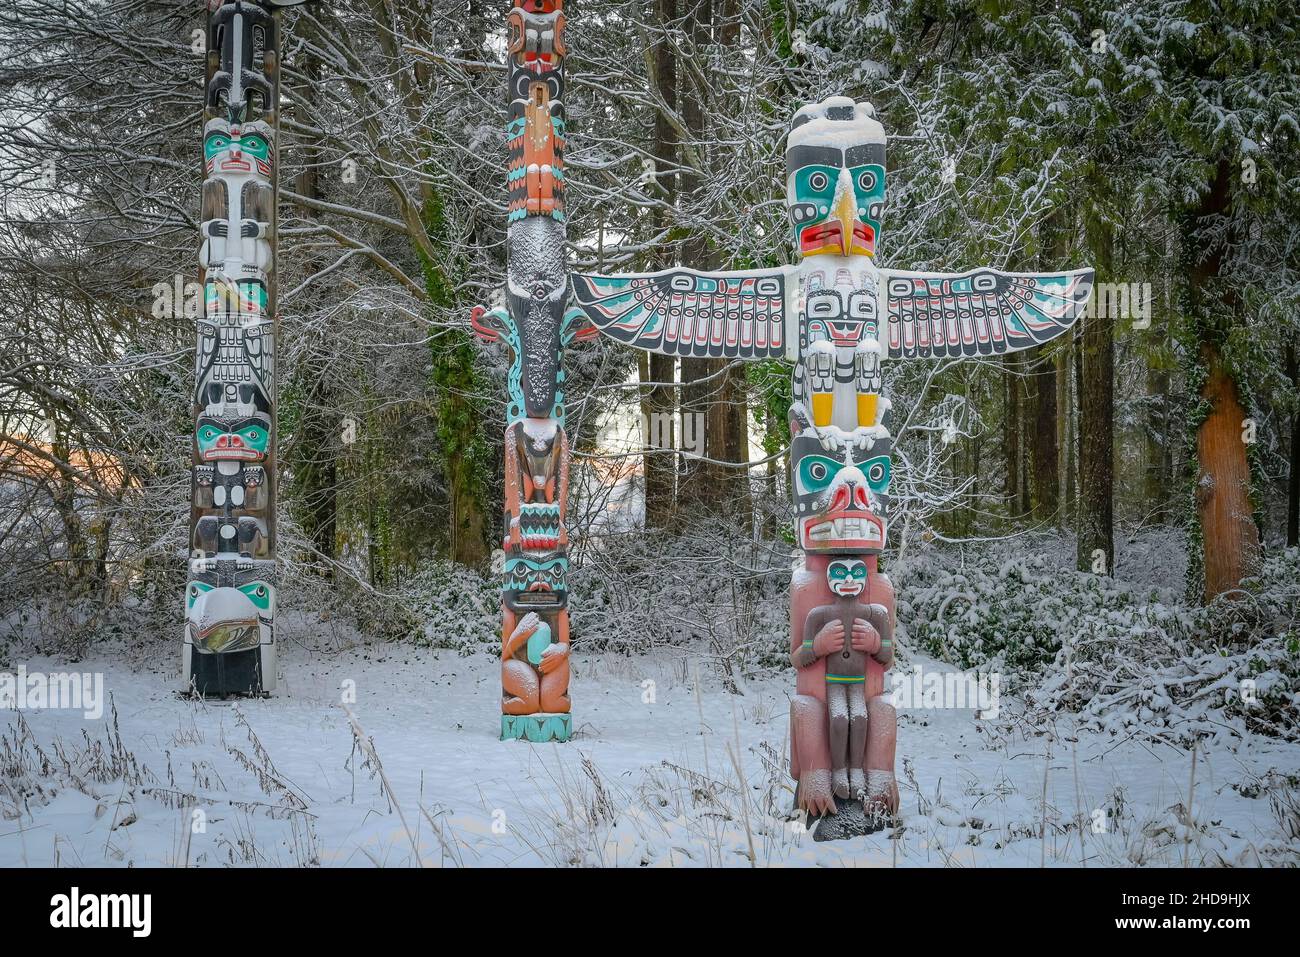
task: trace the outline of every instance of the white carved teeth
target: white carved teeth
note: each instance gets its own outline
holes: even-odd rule
[[[809,537],[816,541],[850,539],[858,539],[879,542],[881,538],[881,531],[875,523],[865,519],[851,518],[839,518],[814,525],[809,532]]]

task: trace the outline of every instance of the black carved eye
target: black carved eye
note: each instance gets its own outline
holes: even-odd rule
[[[868,170],[864,170],[859,174],[858,181],[858,187],[865,192],[869,192],[874,189],[876,182],[876,178],[874,172]]]
[[[813,463],[809,469],[809,474],[814,480],[819,481],[825,479],[828,473],[827,467],[821,463]]]
[[[868,476],[871,481],[878,482],[884,478],[884,469],[882,465],[878,463],[870,467]]]
[[[809,179],[809,184],[812,189],[816,191],[825,190],[829,183],[829,177],[823,172],[818,171],[813,173]]]

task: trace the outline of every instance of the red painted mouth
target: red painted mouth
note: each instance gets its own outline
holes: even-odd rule
[[[851,347],[856,346],[861,339],[864,323],[860,321],[843,322],[839,321],[828,322],[831,341],[834,345]]]
[[[807,254],[829,248],[839,249],[842,245],[841,240],[841,224],[837,221],[829,221],[819,225],[807,228],[800,235],[801,253]]]
[[[251,172],[251,166],[247,161],[237,158],[233,158],[223,161],[220,168],[224,171],[234,171]]]
[[[850,510],[830,513],[817,517],[800,519],[801,543],[806,550],[819,551],[853,549],[871,553],[880,551],[884,548],[885,529],[883,520],[868,513]]]
[[[876,244],[875,228],[859,221],[855,221],[852,253],[874,256]]]

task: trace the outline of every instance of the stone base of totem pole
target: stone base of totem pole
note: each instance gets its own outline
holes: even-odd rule
[[[862,802],[856,799],[844,799],[836,796],[835,800],[838,813],[833,815],[827,814],[819,818],[811,828],[814,841],[818,842],[847,839],[871,834],[891,826],[896,823],[893,816],[867,813]]]
[[[567,713],[537,713],[526,715],[502,715],[500,740],[520,739],[535,742],[546,742],[550,741],[565,742],[572,736],[571,715]]]

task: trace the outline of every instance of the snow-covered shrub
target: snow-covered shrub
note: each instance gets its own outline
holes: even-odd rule
[[[582,652],[637,654],[661,647],[692,645],[741,670],[772,661],[773,650],[785,647],[788,619],[789,547],[781,543],[755,542],[750,537],[716,530],[710,535],[667,535],[639,532],[622,533],[570,546],[569,589],[577,598],[570,606],[571,639]],[[500,646],[500,576],[444,561],[429,561],[389,596],[413,622],[406,634],[418,642],[465,651]]]
[[[1030,712],[1073,712],[1087,726],[1123,734],[1144,733],[1185,743],[1204,735],[1241,738],[1248,730],[1294,739],[1300,736],[1300,549],[1271,554],[1257,577],[1243,582],[1242,590],[1201,607],[1186,607],[1176,587],[1154,584],[1138,587],[1124,580],[1074,571],[1062,539],[1024,538],[964,548],[930,548],[915,556],[894,576],[899,592],[900,635],[905,644],[962,668],[1000,671],[1004,689],[1023,694]],[[1166,551],[1161,558],[1172,572],[1182,557]],[[1149,566],[1133,565],[1150,580]]]
[[[1058,558],[1044,551],[1027,551],[1017,554],[1005,547],[991,547],[986,550],[967,549],[956,564],[952,553],[934,549],[908,564],[903,574],[895,575],[901,636],[913,647],[959,667],[1002,671],[1014,682],[1054,661],[1060,649],[1083,635],[1115,642],[1127,640],[1169,615],[1168,609],[1149,595],[1136,595],[1131,587],[1111,579],[1062,568]]]
[[[435,647],[457,649],[464,653],[498,644],[500,635],[500,578],[450,561],[426,562],[400,586],[399,596],[402,604],[414,622],[412,639]]]
[[[788,592],[791,547],[782,541],[755,540],[747,530],[733,528],[715,518],[692,528],[691,533],[668,536],[637,532],[608,536],[587,546],[570,576],[570,586],[580,598],[572,608],[573,635],[587,650],[640,653],[656,647],[690,645],[712,657],[725,675],[743,674],[754,667],[777,665],[788,652]]]

